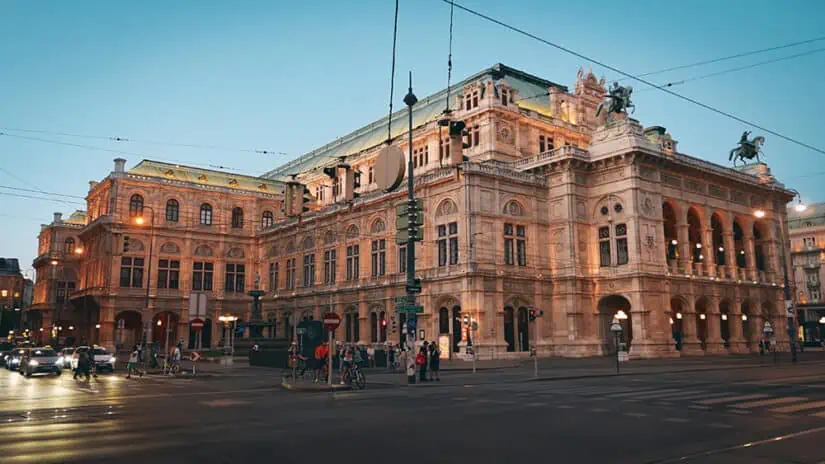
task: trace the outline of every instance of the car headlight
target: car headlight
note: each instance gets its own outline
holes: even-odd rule
[[[56,363],[58,364],[62,364],[64,363],[64,359],[61,355],[59,358],[58,356]]]
[[[32,367],[40,365],[38,364],[40,363],[36,360],[30,360],[29,362],[29,366],[33,366]]]
[[[108,362],[112,364],[114,364],[116,361],[116,359],[113,355],[109,360]]]

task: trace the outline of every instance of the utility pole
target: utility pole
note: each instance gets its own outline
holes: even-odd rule
[[[413,107],[418,101],[412,90],[412,72],[409,71],[409,88],[408,93],[404,98],[404,102],[408,107],[409,118],[408,137],[409,137],[407,174],[408,178],[408,216],[409,224],[407,246],[407,267],[406,294],[409,301],[414,301],[417,284],[415,277],[415,241],[417,234],[416,217],[417,209],[414,195],[413,132]],[[417,325],[417,313],[408,311],[406,320],[408,336],[405,341],[407,346],[407,375],[409,384],[415,384],[415,344]]]

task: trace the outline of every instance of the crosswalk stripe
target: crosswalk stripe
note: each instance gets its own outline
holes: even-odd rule
[[[819,401],[817,402],[811,402],[771,409],[771,412],[786,413],[790,413],[797,412],[810,409],[818,409],[825,408],[825,401]]]
[[[761,407],[766,406],[773,406],[783,404],[799,402],[809,400],[805,397],[780,397],[776,398],[747,402],[747,403],[729,405],[729,407],[738,408],[745,408],[745,409]]]
[[[713,392],[711,393],[705,393],[693,395],[682,397],[671,397],[661,400],[666,402],[672,398],[681,401],[686,401],[698,399],[708,399],[721,397],[726,396],[730,396],[734,394],[730,392]]]
[[[642,391],[638,391],[616,394],[604,395],[612,398],[629,397],[634,396],[638,396],[645,399],[647,394],[653,394],[669,392],[676,392],[681,391],[678,389],[656,389],[658,390]]]
[[[813,413],[810,415],[813,416],[821,418],[825,418],[825,411],[821,411],[823,412]]]
[[[751,400],[762,399],[770,396],[766,394],[749,394],[747,395],[742,395],[730,397],[726,397],[710,399],[695,402],[702,405],[712,405],[728,403]]]
[[[652,395],[648,395],[644,396],[644,399],[656,399],[660,398],[673,399],[677,399],[683,396],[692,396],[699,393],[703,393],[700,391],[695,390],[691,391],[687,391],[675,392]]]

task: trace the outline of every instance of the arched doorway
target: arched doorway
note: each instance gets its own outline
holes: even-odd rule
[[[666,246],[666,259],[670,267],[673,268],[673,262],[677,260],[679,256],[678,251],[678,239],[677,216],[675,211],[670,202],[666,201],[662,203],[664,233]]]
[[[724,342],[725,347],[730,347],[730,302],[726,300],[721,301],[719,306],[720,312],[720,328],[721,336]]]
[[[525,307],[520,307],[518,310],[518,343],[519,351],[525,352],[530,350],[529,325],[529,310]]]
[[[504,308],[504,335],[505,341],[507,345],[507,352],[515,352],[515,339],[514,316],[514,309],[508,306]]]
[[[452,308],[453,335],[452,342],[452,346],[453,352],[460,352],[459,344],[463,338],[462,327],[461,310],[460,306],[457,305]]]
[[[682,342],[684,334],[683,329],[683,321],[684,307],[683,300],[679,298],[672,298],[670,302],[671,311],[669,315],[671,327],[672,335],[676,345],[677,350],[682,350]]]
[[[689,245],[692,262],[697,263],[704,261],[704,254],[702,236],[702,223],[699,214],[695,208],[691,207],[688,211],[687,217]]]
[[[169,311],[165,311],[155,315],[152,321],[152,339],[158,343],[163,353],[168,353],[170,348],[175,345],[178,338],[178,327],[179,317],[174,313]]]
[[[754,256],[756,270],[763,272],[767,270],[763,243],[767,238],[767,234],[763,232],[764,226],[759,221],[755,221],[753,225]]]
[[[611,323],[617,315],[622,314],[626,315],[627,319],[618,319],[623,329],[620,340],[626,344],[629,350],[632,342],[632,331],[631,304],[625,297],[618,295],[608,295],[599,300],[598,306],[598,310],[600,321],[600,335],[602,342],[604,353],[615,352],[615,337],[610,330]]]
[[[125,350],[131,351],[131,348],[142,341],[142,317],[140,313],[136,311],[122,311],[115,316],[115,332],[114,336],[116,351]]]
[[[695,305],[695,315],[694,313],[697,335],[697,337],[703,350],[707,348],[708,330],[708,323],[707,319],[708,305],[709,304],[707,298],[703,297],[698,299]]]

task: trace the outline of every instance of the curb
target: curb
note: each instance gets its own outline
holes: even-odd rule
[[[297,386],[283,381],[280,383],[280,387],[288,391],[308,393],[328,393],[340,391],[349,391],[353,389],[349,386],[331,385],[333,386],[327,385],[321,388],[315,387],[309,387]]]

